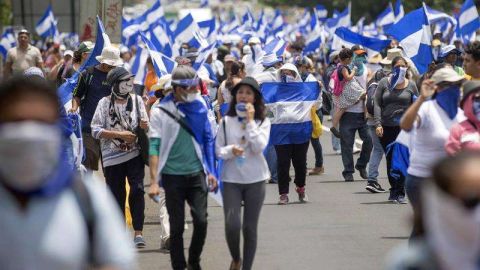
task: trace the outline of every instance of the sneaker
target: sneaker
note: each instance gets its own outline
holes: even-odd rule
[[[269,179],[268,182],[270,184],[277,184],[278,182],[278,181],[273,179]]]
[[[391,192],[388,198],[388,201],[393,202],[395,202],[397,199],[397,197],[392,194]]]
[[[356,167],[356,171],[357,169],[360,175],[363,179],[368,179],[368,174],[366,170],[366,168],[360,168]]]
[[[353,150],[353,154],[357,154],[361,152],[361,148],[360,148],[355,145],[354,144]]]
[[[366,187],[364,188],[368,191],[372,193],[384,193],[385,191],[378,183],[378,182],[373,181],[369,181]]]
[[[288,194],[284,194],[280,195],[280,196],[278,204],[281,205],[287,205],[289,201]]]
[[[353,182],[354,180],[354,179],[353,175],[349,175],[351,174],[347,175],[344,175],[344,178],[345,182]]]
[[[330,130],[333,135],[338,138],[341,138],[341,134],[335,127],[331,127]]]
[[[167,240],[162,240],[161,243],[161,249],[166,250],[170,250],[170,238],[165,239]]]
[[[335,155],[341,155],[341,153],[342,153],[340,149],[338,150],[334,150]]]
[[[324,173],[324,168],[323,166],[321,167],[316,167],[310,171],[308,175],[319,175]]]
[[[308,202],[308,196],[307,196],[305,191],[305,187],[298,187],[297,186],[296,191],[298,193],[299,201],[302,203],[304,203]]]
[[[399,195],[395,201],[397,204],[407,204],[407,198],[406,200],[405,196],[401,195]]]
[[[135,235],[134,241],[134,245],[135,243],[136,248],[140,249],[145,247],[146,245],[144,239],[142,235],[137,235],[136,237]]]

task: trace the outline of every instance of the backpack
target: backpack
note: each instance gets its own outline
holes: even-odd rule
[[[376,89],[378,88],[379,81],[388,75],[386,72],[380,69],[375,73],[373,78],[368,82],[367,89],[366,107],[367,111],[370,115],[374,115],[374,101]]]
[[[339,65],[336,70],[332,73],[330,82],[329,83],[329,88],[333,89],[332,90],[333,95],[338,96],[339,96],[342,94],[343,90],[346,80],[340,80],[339,73],[339,72],[343,66]]]

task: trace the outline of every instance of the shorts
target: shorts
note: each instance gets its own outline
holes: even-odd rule
[[[98,171],[99,166],[98,166],[101,153],[100,145],[100,141],[94,138],[91,134],[92,133],[82,131],[83,142],[84,144],[85,150],[85,154],[86,158],[82,163],[87,169]]]

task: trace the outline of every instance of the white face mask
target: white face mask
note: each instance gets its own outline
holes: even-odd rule
[[[465,208],[459,201],[451,197],[432,184],[429,184],[424,187],[422,200],[424,204],[422,215],[424,216],[424,223],[427,234],[427,239],[430,245],[434,250],[440,263],[444,269],[475,269],[478,261],[478,254],[480,254],[480,206],[470,209]]]
[[[24,122],[7,123],[0,126],[0,181],[3,181],[5,185],[17,191],[26,192],[32,191],[40,187],[46,182],[57,166],[59,162],[62,137],[61,130],[55,125],[32,121],[26,121]]]
[[[134,79],[133,77],[128,80],[120,82],[118,88],[119,86],[119,93],[122,95],[128,94],[133,92],[134,83]]]
[[[199,95],[199,93],[197,92],[193,93],[189,93],[183,96],[184,102],[189,103],[190,103],[196,100]]]

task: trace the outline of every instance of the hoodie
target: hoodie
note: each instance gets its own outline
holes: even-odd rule
[[[445,148],[446,152],[450,155],[454,155],[462,150],[471,150],[480,151],[480,121],[476,117],[473,108],[473,104],[474,94],[470,94],[466,99],[463,104],[463,108],[465,115],[467,119],[455,125],[451,128],[449,137],[446,143]]]

